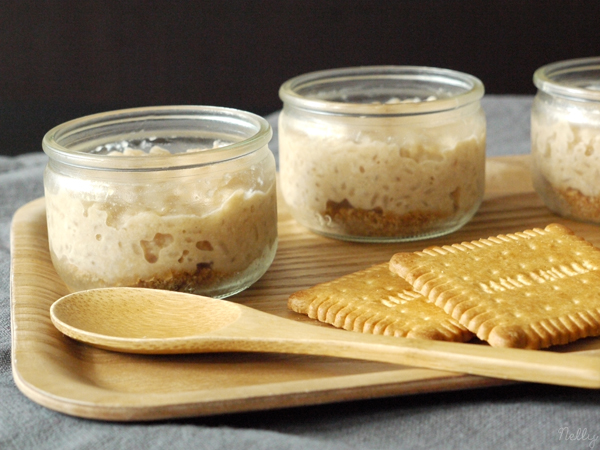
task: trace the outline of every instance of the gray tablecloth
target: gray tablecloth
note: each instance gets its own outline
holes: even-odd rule
[[[573,449],[600,448],[600,393],[595,391],[527,384],[520,384],[493,388],[382,399],[263,412],[153,423],[107,423],[70,417],[41,407],[21,394],[14,384],[10,366],[9,247],[11,218],[17,208],[27,202],[43,195],[42,172],[47,158],[36,149],[34,153],[12,158],[0,156],[0,335],[0,450],[57,449],[318,449],[513,449]],[[489,156],[528,153],[530,97],[488,97],[483,102],[488,120],[488,152]],[[276,126],[276,113],[268,119]],[[276,138],[271,148],[277,153]]]

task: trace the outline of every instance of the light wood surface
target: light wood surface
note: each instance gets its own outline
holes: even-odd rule
[[[11,248],[11,316],[13,373],[17,386],[33,401],[68,414],[105,420],[148,420],[227,413],[378,397],[481,387],[503,384],[505,380],[433,370],[340,358],[266,353],[255,354],[245,353],[189,355],[133,355],[102,350],[67,338],[52,325],[49,314],[51,303],[69,293],[53,269],[48,250],[44,200],[40,199],[26,205],[15,214],[12,225]],[[279,249],[272,267],[254,286],[230,299],[241,304],[300,322],[310,322],[317,327],[327,328],[286,308],[287,297],[293,292],[387,260],[397,251],[419,250],[428,245],[440,245],[485,237],[558,222],[567,226],[596,245],[600,247],[600,228],[594,225],[573,222],[550,214],[530,186],[527,157],[505,157],[488,161],[486,198],[475,218],[462,229],[451,235],[426,241],[398,244],[365,244],[341,242],[310,233],[294,222],[283,204],[279,204]],[[581,352],[587,357],[600,358],[600,338],[583,340],[554,350],[563,353]],[[568,364],[564,364],[563,372],[554,374],[558,380],[570,377]],[[500,351],[483,345],[457,344],[474,347],[483,352]],[[544,370],[544,361],[540,361],[540,372]]]

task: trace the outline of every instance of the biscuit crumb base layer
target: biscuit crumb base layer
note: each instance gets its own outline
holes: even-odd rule
[[[544,229],[536,229],[441,247],[430,247],[420,252],[395,254],[390,262],[390,268],[408,281],[416,291],[425,296],[480,338],[495,347],[510,347],[534,349],[565,344],[585,337],[600,335],[600,251],[562,225],[550,224]]]
[[[569,216],[577,218],[581,220],[588,220],[596,222],[600,222],[600,197],[592,197],[582,194],[579,190],[571,188],[564,189],[554,189],[555,193],[559,196],[564,204],[568,205],[569,212]]]
[[[540,174],[534,180],[535,188],[550,210],[555,212],[560,215],[582,221],[587,221],[595,223],[600,223],[600,196],[592,196],[584,194],[578,189],[571,187],[561,187],[553,185],[547,178]]]
[[[197,263],[195,272],[190,273],[186,271],[167,271],[146,279],[137,279],[128,284],[123,284],[119,286],[158,289],[200,294],[204,295],[203,293],[227,282],[228,279],[233,279],[240,275],[234,272],[230,273],[214,270],[211,263]],[[80,271],[73,265],[65,265],[65,267],[69,267],[75,279],[82,280],[92,286],[102,287],[109,285],[103,280],[90,277],[88,273],[84,273]],[[70,291],[80,290],[69,286]]]
[[[472,334],[437,307],[415,292],[407,282],[389,270],[389,263],[384,263],[292,294],[287,302],[290,309],[336,327],[358,332],[403,337],[464,342],[472,339]]]
[[[195,293],[203,290],[209,289],[226,279],[236,274],[227,274],[221,273],[212,269],[210,264],[198,264],[196,272],[192,274],[185,272],[171,272],[145,280],[139,280],[133,287],[138,287]]]
[[[338,203],[329,200],[322,215],[330,218],[346,234],[355,236],[378,237],[389,237],[418,235],[431,229],[442,220],[447,219],[448,214],[423,211],[414,211],[403,215],[387,212],[380,208],[375,208],[370,210],[355,208],[346,200]]]

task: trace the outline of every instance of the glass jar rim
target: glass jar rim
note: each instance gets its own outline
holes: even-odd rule
[[[480,100],[484,94],[484,87],[482,82],[474,76],[454,70],[423,66],[360,66],[325,70],[312,72],[300,75],[290,79],[281,85],[279,92],[280,99],[286,104],[306,110],[330,114],[350,115],[389,116],[409,116],[442,112],[456,109]],[[375,80],[396,82],[398,88],[404,83],[419,83],[423,86],[438,84],[456,88],[460,91],[453,95],[447,96],[429,101],[382,103],[364,103],[349,101],[335,101],[303,95],[301,91],[306,88],[316,86],[320,83],[330,83],[343,82],[349,80]]]
[[[600,80],[596,81],[593,89],[576,84],[591,79],[584,77],[586,73],[594,72],[600,75],[600,57],[588,57],[554,62],[543,66],[539,68],[534,72],[533,79],[534,85],[541,91],[554,95],[574,100],[589,101],[600,101]]]
[[[232,108],[212,106],[184,105],[141,107],[109,111],[85,116],[57,125],[46,133],[42,141],[43,149],[50,159],[69,165],[84,168],[105,170],[141,171],[181,169],[209,165],[236,159],[253,152],[267,145],[273,134],[271,127],[266,119],[252,113]],[[154,120],[179,120],[198,121],[203,120],[210,125],[222,124],[248,131],[248,135],[237,142],[199,152],[177,153],[165,155],[127,156],[112,157],[105,154],[96,154],[71,149],[63,143],[65,139],[75,137],[77,133],[97,131],[119,124],[150,124]],[[152,128],[141,130],[151,137]]]

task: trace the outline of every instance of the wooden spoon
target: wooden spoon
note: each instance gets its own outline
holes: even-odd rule
[[[128,288],[109,288],[77,292],[59,299],[52,306],[50,312],[53,324],[67,336],[101,348],[130,353],[161,354],[219,352],[269,352],[318,355],[384,362],[467,373],[505,379],[594,388],[600,388],[600,358],[571,354],[515,349],[494,348],[484,345],[444,342],[371,335],[306,324],[268,314],[236,303],[189,294],[159,290]]]

